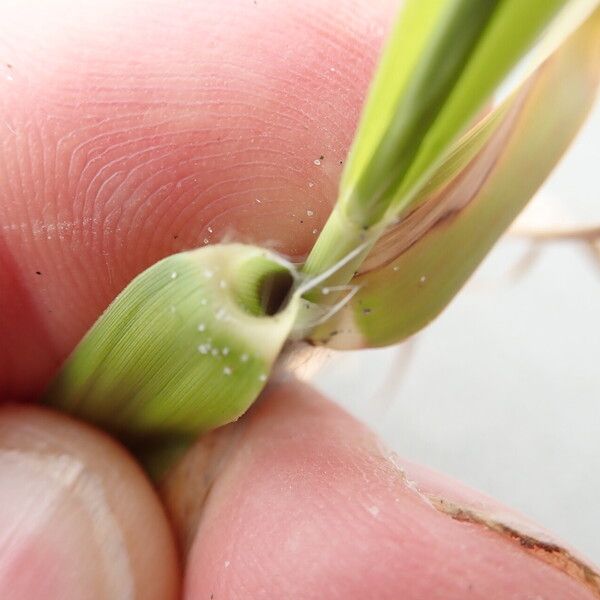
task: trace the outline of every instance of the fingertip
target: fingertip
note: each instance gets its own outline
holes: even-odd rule
[[[10,80],[2,78],[4,65],[0,63],[0,100],[7,127],[0,127],[0,170],[8,183],[0,191],[0,283],[5,265],[17,274],[27,302],[7,299],[15,318],[0,323],[0,336],[19,342],[10,346],[21,368],[0,370],[0,385],[19,397],[34,395],[106,306],[135,275],[164,256],[206,244],[233,241],[259,244],[299,260],[310,250],[326,220],[337,192],[337,183],[394,1],[372,3],[365,0],[258,0],[187,2],[118,0],[96,3],[61,0],[60,9],[39,0],[0,6],[0,38],[8,40]]]
[[[468,521],[435,506],[430,497],[418,488],[367,429],[304,385],[286,383],[271,388],[245,421],[234,426],[227,452],[218,452],[219,468],[206,487],[205,471],[187,473],[205,486],[204,503],[195,527],[195,537],[188,554],[185,581],[185,598],[281,597],[293,599],[329,598],[434,599],[447,600],[542,597],[548,599],[593,599],[598,591],[560,562],[547,561],[537,552],[528,552],[519,539],[489,528],[483,519]],[[481,497],[461,487],[454,500],[478,502]],[[431,475],[427,485],[432,486],[436,476]],[[447,493],[453,485],[445,483]]]

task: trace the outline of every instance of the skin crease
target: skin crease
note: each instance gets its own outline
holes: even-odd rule
[[[312,245],[335,199],[336,186],[381,43],[397,2],[357,0],[131,0],[83,1],[3,0],[0,8],[0,270],[0,400],[34,399],[73,346],[111,300],[133,276],[158,259],[176,251],[229,239],[263,244],[299,260]],[[247,419],[214,435],[233,440],[215,472],[201,461],[183,480],[174,477],[162,492],[182,529],[191,528],[184,581],[185,600],[211,598],[385,598],[588,599],[596,596],[588,589],[483,527],[460,523],[436,511],[415,492],[369,432],[309,389],[292,383],[274,386]],[[84,553],[82,540],[91,540],[98,509],[107,525],[96,552],[112,548],[119,556],[120,574],[127,562],[138,598],[177,598],[173,541],[150,485],[123,450],[85,426],[34,408],[1,409],[0,475],[7,477],[0,500],[0,516],[21,509],[14,533],[1,517],[0,596],[12,600],[108,597],[98,559]],[[434,474],[408,466],[408,475],[440,495],[481,506],[482,497]],[[86,474],[79,482],[101,481],[95,495],[71,493],[73,472]],[[29,509],[28,499],[50,495],[79,508],[58,511],[59,502]],[[54,443],[61,470],[28,459],[48,452]],[[201,441],[188,456],[201,458],[207,447]],[[182,515],[177,499],[186,494],[190,501]],[[212,483],[207,496],[203,488],[209,475]]]

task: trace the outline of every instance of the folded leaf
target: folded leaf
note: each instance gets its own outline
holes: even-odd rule
[[[295,277],[294,267],[265,249],[239,244],[220,244],[181,253],[163,259],[136,277],[115,299],[74,350],[46,392],[44,402],[92,422],[117,435],[131,446],[194,435],[237,419],[258,396],[281,349],[292,330],[301,301],[296,295],[283,304]]]
[[[331,319],[312,333],[312,342],[338,348],[381,346],[400,341],[426,325],[445,307],[552,170],[579,128],[593,103],[600,76],[600,10],[597,10],[539,69],[521,88],[467,135],[431,178],[415,203],[415,209],[382,237],[350,284],[360,287],[350,302]]]
[[[349,275],[387,227],[410,209],[419,190],[484,106],[532,48],[548,48],[566,38],[578,21],[573,15],[586,16],[599,4],[597,0],[449,0],[407,0],[391,36],[369,95],[341,181],[338,200],[330,218],[308,258],[303,271],[310,275],[317,275],[328,269],[359,245],[365,244],[365,252],[345,271],[332,278],[333,284],[347,283]],[[552,36],[541,37],[550,28]],[[541,38],[547,43],[535,45]]]

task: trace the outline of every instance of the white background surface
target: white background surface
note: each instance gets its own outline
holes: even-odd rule
[[[594,262],[589,251],[575,243],[559,243],[548,246],[526,274],[514,283],[503,277],[523,251],[523,244],[505,238],[446,311],[406,347],[334,355],[313,379],[317,386],[372,426],[393,449],[404,456],[450,474],[525,512],[600,564],[600,261]],[[533,211],[556,223],[600,223],[600,110],[598,106],[572,148],[534,202]],[[395,390],[385,383],[395,379]]]

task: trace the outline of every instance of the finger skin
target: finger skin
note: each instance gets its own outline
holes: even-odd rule
[[[337,183],[376,58],[396,1],[342,0],[149,0],[74,1],[16,0],[1,2],[0,19],[0,257],[0,338],[6,341],[0,349],[0,396],[25,397],[35,394],[100,313],[133,276],[166,254],[226,239],[255,242],[297,258],[309,251],[335,200]]]
[[[351,600],[364,598],[418,600],[510,599],[581,600],[599,597],[586,584],[537,558],[517,541],[478,524],[462,522],[434,508],[427,492],[491,514],[500,508],[490,500],[439,476],[408,466],[408,477],[368,430],[311,390],[301,384],[287,384],[272,388],[244,422],[215,434],[210,442],[201,442],[167,482],[164,494],[185,536],[186,524],[194,530],[186,564],[185,600],[260,598]],[[424,477],[423,489],[411,478]],[[225,433],[229,439],[222,443],[216,437]],[[201,515],[194,501],[203,503]],[[520,517],[512,515],[513,525]]]
[[[174,600],[178,597],[179,577],[176,552],[165,514],[150,484],[131,458],[105,435],[65,417],[40,408],[7,406],[0,409],[0,598],[11,600],[154,600]]]

